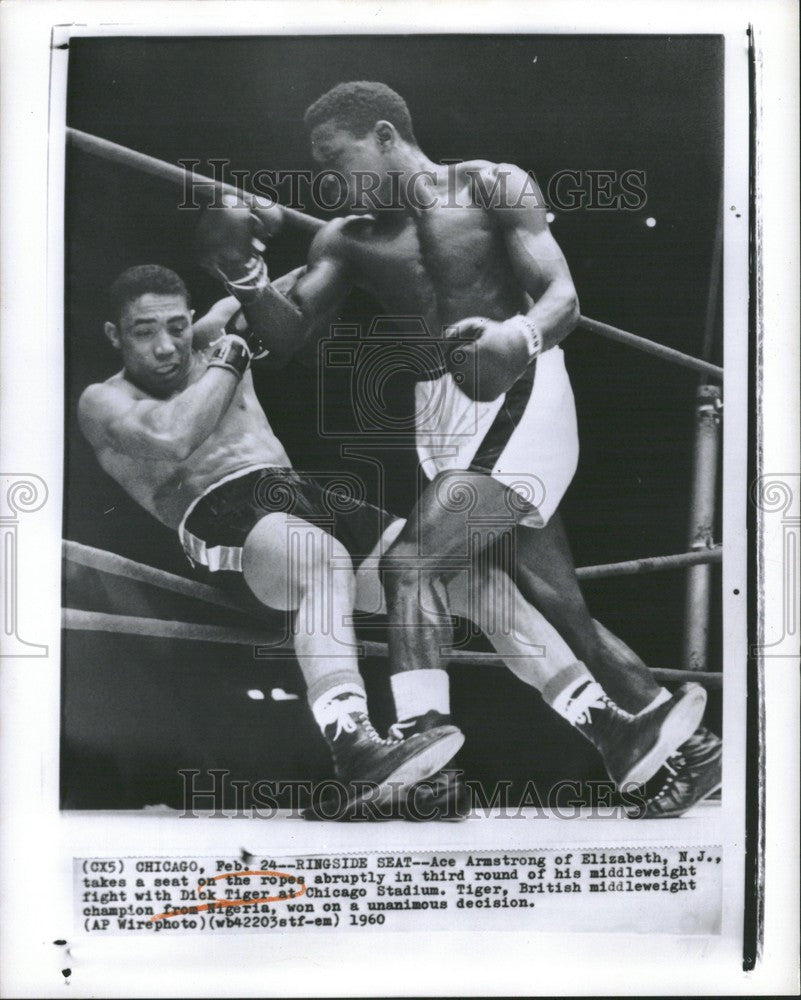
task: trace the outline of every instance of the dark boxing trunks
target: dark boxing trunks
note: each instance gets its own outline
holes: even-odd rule
[[[210,572],[227,571],[241,572],[243,547],[248,534],[261,518],[274,513],[290,515],[304,520],[326,531],[343,544],[357,566],[374,549],[386,528],[396,518],[363,500],[362,485],[356,477],[339,474],[305,474],[290,468],[258,468],[232,474],[213,487],[191,505],[178,529],[180,541],[192,565],[206,567]]]

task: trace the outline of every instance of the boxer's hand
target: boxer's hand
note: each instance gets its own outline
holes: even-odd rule
[[[457,341],[446,355],[446,366],[463,392],[476,401],[492,401],[509,389],[525,370],[531,360],[530,342],[518,316],[501,322],[479,317],[469,317],[448,328],[445,335],[447,340]]]
[[[230,196],[223,196],[223,207],[204,208],[195,235],[195,251],[198,262],[202,268],[218,278],[222,275],[226,280],[235,282],[245,277],[261,258],[261,252],[265,249],[263,225],[244,202],[237,202]]]

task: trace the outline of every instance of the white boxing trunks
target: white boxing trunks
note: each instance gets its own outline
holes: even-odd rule
[[[475,402],[463,393],[448,373],[428,381],[417,381],[415,388],[416,446],[421,467],[429,480],[445,470],[469,470],[487,473],[518,493],[534,510],[521,523],[543,527],[556,510],[576,471],[579,449],[574,397],[561,348],[555,347],[543,353],[506,394],[491,402]]]

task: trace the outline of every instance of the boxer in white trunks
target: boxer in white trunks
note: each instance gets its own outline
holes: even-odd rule
[[[430,351],[416,389],[417,444],[421,467],[431,481],[381,565],[390,622],[390,653],[398,712],[411,732],[420,731],[420,687],[430,679],[432,707],[444,714],[445,702],[436,698],[439,650],[451,641],[446,566],[458,564],[495,545],[500,524],[507,523],[514,580],[528,601],[539,609],[602,687],[630,713],[646,712],[670,698],[637,656],[593,621],[582,596],[558,508],[578,462],[578,441],[572,392],[559,345],[578,322],[578,301],[567,263],[547,226],[545,201],[531,175],[514,166],[477,160],[444,166],[429,159],[417,144],[407,106],[399,95],[381,83],[355,82],[335,86],[307,110],[305,120],[315,161],[347,186],[351,215],[328,222],[312,242],[307,264],[283,290],[270,283],[262,256],[253,250],[251,220],[244,206],[209,210],[199,229],[200,260],[241,303],[251,329],[267,330],[274,361],[291,356],[355,285],[370,292],[390,316],[419,316],[441,350],[432,364]],[[709,794],[720,782],[720,740],[703,726],[678,749],[652,807],[652,815],[677,814]],[[583,690],[587,676],[567,671],[562,680],[569,699]]]

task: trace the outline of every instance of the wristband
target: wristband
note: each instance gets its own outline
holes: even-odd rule
[[[542,335],[538,326],[530,317],[521,314],[515,317],[518,322],[518,326],[525,337],[529,356],[529,363],[533,362],[542,350],[543,342]]]
[[[229,370],[239,379],[243,377],[249,366],[252,354],[245,340],[235,335],[226,335],[218,340],[209,362],[209,367],[217,367]]]

